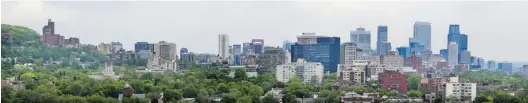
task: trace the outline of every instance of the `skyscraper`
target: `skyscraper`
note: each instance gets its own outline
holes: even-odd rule
[[[187,53],[188,53],[188,49],[186,48],[181,48],[180,50],[180,54]]]
[[[356,44],[355,43],[347,42],[342,44],[341,43],[340,50],[340,64],[352,64],[354,60],[357,60],[357,54],[358,48]]]
[[[371,36],[370,31],[366,31],[365,28],[357,28],[356,31],[351,31],[350,36],[351,34],[351,42],[357,44],[359,48],[363,50],[364,52],[367,51],[372,51],[371,46]]]
[[[450,42],[449,46],[448,47],[448,64],[453,67],[454,65],[455,67],[458,63],[458,46],[456,42]]]
[[[492,60],[491,60],[489,61],[488,62],[488,67],[487,68],[491,69],[495,69],[496,67],[496,62]]]
[[[423,22],[417,21],[414,25],[413,38],[411,38],[415,40],[409,40],[412,41],[416,42],[420,45],[423,45],[425,51],[426,50],[431,50],[431,24],[427,22]]]
[[[402,46],[403,47],[398,47],[397,50],[398,54],[403,57],[406,58],[408,58],[410,55],[410,51],[408,47]]]
[[[448,60],[448,50],[446,49],[442,49],[441,48],[440,53],[444,58],[446,60]]]
[[[219,37],[218,46],[218,50],[219,56],[223,58],[223,59],[227,59],[229,55],[229,36],[226,34],[220,34]]]
[[[150,52],[150,48],[151,48],[148,42],[136,42],[135,45],[135,51],[136,53],[144,51],[149,52]]]
[[[322,63],[324,67],[324,71],[335,72],[337,71],[337,64],[339,64],[340,60],[340,38],[338,37],[316,36],[315,33],[303,33],[303,35],[297,37],[298,41],[295,45],[292,46],[291,52],[292,62],[296,62],[298,58],[304,58],[306,61],[311,62],[318,62]]]
[[[456,42],[459,46],[458,49],[459,47],[459,52],[465,51],[468,50],[468,45],[467,47],[468,40],[468,36],[466,34],[462,34],[460,33],[460,29],[458,24],[451,24],[449,27],[448,39],[448,43],[454,41],[452,42]]]
[[[245,42],[244,44],[243,42],[242,53],[244,54],[253,53],[253,49],[251,43],[247,42]]]
[[[464,51],[460,52],[460,63],[468,64],[469,66],[470,62],[471,52],[469,51]]]
[[[253,48],[253,50],[255,53],[256,54],[260,54],[264,52],[264,39],[252,39],[252,43],[251,44]]]
[[[242,53],[242,46],[239,44],[235,44],[231,47],[233,47],[232,51],[234,52],[231,54],[236,55],[241,55]]]
[[[514,73],[513,72],[513,64],[508,62],[500,62],[502,63],[498,63],[498,67],[497,70],[500,71],[504,71],[510,74]]]
[[[177,48],[175,43],[169,43],[165,41],[160,41],[156,44],[155,45],[155,50],[154,48],[155,54],[156,56],[164,60],[170,61],[175,60],[176,60],[177,54]]]
[[[390,45],[390,42],[388,42],[388,28],[387,26],[380,25],[377,29],[379,30],[377,31],[378,35],[376,45],[377,54],[380,55],[386,55],[390,49],[387,49]],[[388,43],[389,45],[387,45]]]

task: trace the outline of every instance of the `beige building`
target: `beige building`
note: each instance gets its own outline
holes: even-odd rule
[[[381,60],[380,64],[385,65],[386,65],[388,70],[394,70],[403,71],[404,62],[404,58],[396,53],[395,51],[390,51],[392,52],[388,52],[390,53],[384,56],[380,56],[380,62]]]
[[[356,83],[360,84],[364,84],[365,82],[365,70],[368,65],[368,61],[364,60],[354,60],[356,61],[352,61],[352,63],[348,64],[338,64],[337,76],[347,81],[353,81]]]
[[[357,54],[358,48],[356,44],[354,43],[346,42],[348,43],[345,43],[341,44],[340,49],[340,64],[351,64],[355,61],[353,60],[358,60],[357,58]]]
[[[97,51],[105,53],[110,53],[110,44],[101,43],[97,45]]]
[[[276,67],[276,76],[277,80],[283,82],[287,82],[291,79],[295,77],[296,77],[300,78],[303,83],[313,83],[312,79],[315,79],[317,83],[322,83],[323,78],[324,74],[323,68],[324,68],[322,64],[317,62],[307,62],[302,59],[298,59],[297,62],[283,64]]]

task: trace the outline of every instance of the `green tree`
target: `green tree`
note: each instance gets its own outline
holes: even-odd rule
[[[244,69],[236,69],[235,72],[235,80],[247,80],[247,78],[248,78],[246,73]]]
[[[273,94],[267,94],[267,96],[266,94],[264,98],[263,98],[261,103],[279,103],[277,99],[275,98]]]
[[[421,79],[421,75],[419,74],[411,74],[407,76],[408,86],[409,90],[418,90],[419,88],[420,83]]]
[[[57,103],[88,103],[83,97],[68,95],[63,95],[59,97],[58,98]]]
[[[181,100],[183,98],[182,93],[182,91],[180,90],[174,90],[168,89],[164,91],[163,94],[163,101],[166,102]]]
[[[422,93],[418,90],[412,90],[408,92],[408,96],[411,97],[421,97],[422,95]]]
[[[144,99],[134,96],[130,97],[131,98],[127,97],[123,98],[122,102],[125,103],[146,103],[146,101]]]

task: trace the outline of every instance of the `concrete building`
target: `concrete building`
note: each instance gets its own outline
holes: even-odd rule
[[[388,55],[382,56],[380,56],[380,64],[385,65],[386,65],[388,70],[393,70],[402,71],[404,64],[404,58],[401,56],[397,55],[395,51],[391,51]]]
[[[166,60],[170,60],[170,61],[178,59],[177,58],[177,51],[178,53],[177,47],[175,43],[171,43],[164,41],[159,41],[158,43],[154,45],[154,51],[155,55],[162,59]]]
[[[218,51],[219,55],[222,59],[226,59],[228,58],[230,53],[229,52],[229,36],[226,34],[220,34],[218,37]]]
[[[521,75],[525,77],[528,77],[528,65],[523,65],[520,69]]]
[[[79,49],[80,47],[80,42],[79,38],[71,37],[67,39],[65,39],[63,40],[64,46],[64,47],[69,48]]]
[[[398,92],[403,94],[408,92],[407,83],[407,79],[406,75],[397,71],[384,71],[384,72],[379,74],[379,85],[381,89],[388,90],[393,90],[398,91]]]
[[[259,73],[273,73],[277,65],[288,63],[289,62],[284,62],[286,58],[285,53],[285,52],[282,48],[276,47],[265,47],[264,51],[265,52],[258,56],[257,63],[260,67],[259,69]]]
[[[488,68],[494,70],[492,69],[496,69],[496,62],[492,60],[488,61],[487,69]]]
[[[231,47],[233,47],[232,51],[233,53],[231,54],[236,55],[241,55],[242,53],[242,46],[239,44],[235,44]]]
[[[302,59],[298,59],[297,62],[295,62],[279,65],[276,68],[276,78],[280,81],[285,83],[287,82],[294,77],[298,77],[304,83],[312,83],[316,82],[317,83],[321,83],[324,75],[323,66],[321,63],[313,62],[307,62]],[[312,81],[312,80],[316,80],[317,81]]]
[[[357,84],[365,84],[366,79],[365,71],[368,65],[368,61],[364,60],[356,60],[351,63],[347,64],[339,64],[338,67],[337,76],[342,78],[344,80],[348,81],[352,81],[356,83]]]
[[[376,79],[377,79],[377,78],[379,74],[379,73],[383,73],[386,69],[387,71],[387,67],[386,65],[378,64],[370,63],[365,70],[365,74],[367,78]]]
[[[251,44],[252,43],[245,42],[244,44],[243,42],[242,53],[243,54],[254,53],[253,48]]]
[[[351,31],[350,35],[351,39],[350,41],[353,43],[355,43],[361,50],[362,48],[362,53],[364,53],[364,55],[370,55],[372,53],[371,40],[371,35],[370,31],[366,31],[365,28],[357,28],[356,31]]]
[[[97,51],[105,53],[110,53],[110,44],[101,43],[97,45]]]
[[[458,81],[458,77],[451,77],[451,80],[446,82],[442,87],[440,91],[441,92],[443,92],[442,95],[443,98],[446,98],[452,96],[456,97],[458,100],[465,101],[472,101],[476,98],[477,94],[477,88],[476,83],[463,83]],[[455,78],[457,79],[454,79]]]
[[[115,53],[121,50],[122,48],[123,50],[123,45],[119,42],[111,42],[110,45],[110,51],[111,53]]]
[[[458,50],[459,52],[458,44],[455,42],[450,42],[449,46],[448,47],[448,64],[452,67],[456,66],[458,63],[458,52],[459,54]]]
[[[255,54],[262,54],[264,51],[264,39],[252,39],[252,43],[251,41],[252,48]]]
[[[402,57],[406,58],[410,56],[410,49],[407,47],[404,46],[396,48],[398,53],[398,55],[402,56]]]
[[[196,54],[193,52],[189,52],[187,53],[180,53],[180,61],[191,63],[198,63]]]
[[[358,60],[357,57],[357,51],[359,51],[362,49],[359,49],[355,43],[348,42],[346,43],[341,44],[340,49],[340,64],[352,64],[354,60]]]
[[[291,46],[294,45],[295,45],[295,43],[287,40],[283,42],[283,47],[281,47],[285,50],[283,51],[291,51]]]
[[[379,47],[377,47],[377,55],[383,56],[388,54],[392,49],[391,43],[389,42],[383,41],[385,42],[381,42],[379,45]]]
[[[423,22],[417,21],[414,25],[413,38],[411,39],[415,39],[412,41],[416,41],[419,45],[423,45],[425,51],[426,50],[431,50],[431,24],[427,22]]]

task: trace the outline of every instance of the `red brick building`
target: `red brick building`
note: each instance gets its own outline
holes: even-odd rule
[[[64,42],[64,46],[68,48],[80,48],[80,42],[78,38],[70,37],[69,39],[65,39]]]
[[[64,38],[65,37],[58,34],[46,34],[48,35],[44,35],[39,38],[41,42],[42,42],[49,45],[62,46],[64,43],[63,44],[64,40],[63,42]]]
[[[399,92],[400,93],[406,93],[408,92],[407,83],[407,79],[406,75],[397,71],[384,71],[383,73],[379,73],[379,80],[380,88],[381,88],[385,90],[394,90]]]

